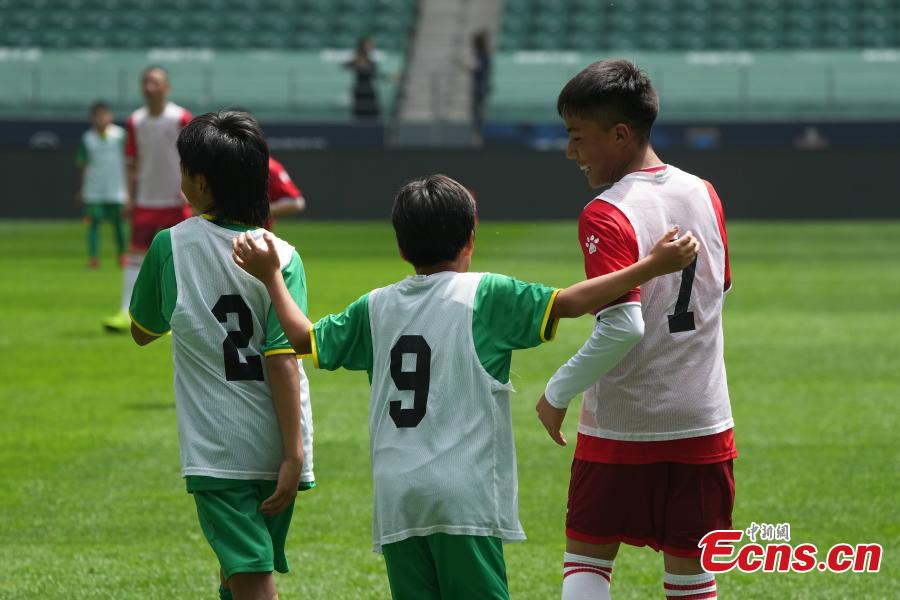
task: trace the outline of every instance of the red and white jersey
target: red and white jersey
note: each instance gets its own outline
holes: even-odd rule
[[[602,193],[584,209],[578,226],[588,278],[623,268],[646,256],[671,224],[678,224],[683,232],[691,231],[702,242],[696,263],[681,272],[658,277],[618,299],[612,305],[627,303],[640,304],[644,321],[644,337],[615,367],[584,393],[576,458],[606,462],[653,462],[657,460],[684,460],[690,462],[713,462],[735,457],[732,433],[733,426],[723,354],[722,313],[724,293],[731,284],[722,206],[711,185],[695,176],[669,165],[628,174]]]
[[[269,161],[268,198],[270,203],[275,203],[285,198],[294,199],[302,197],[302,193],[293,181],[282,164],[270,156]]]
[[[137,161],[137,186],[135,200],[136,206],[147,208],[169,208],[182,206],[185,202],[181,192],[181,178],[180,161],[176,145],[177,139],[181,130],[192,118],[189,111],[169,101],[160,116],[152,116],[145,106],[133,112],[127,121],[126,127],[128,134],[125,152],[128,159]]]
[[[294,201],[303,198],[302,193],[290,177],[284,166],[270,155],[269,162],[268,193],[268,199],[271,206],[283,201]],[[272,230],[276,222],[275,218],[271,216],[264,225],[264,229]]]

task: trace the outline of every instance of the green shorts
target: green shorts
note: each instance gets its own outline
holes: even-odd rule
[[[98,203],[84,203],[84,215],[89,218],[95,220],[112,220],[121,219],[123,207],[122,203]]]
[[[229,487],[222,489],[198,489],[189,485],[188,490],[194,497],[201,528],[218,559],[226,579],[237,573],[278,572],[287,573],[289,568],[284,549],[294,507],[294,502],[283,512],[273,516],[264,516],[259,511],[260,504],[272,494],[276,487],[276,481],[232,482]]]
[[[396,600],[422,600],[426,599],[445,600],[459,599],[472,600],[507,600],[509,595],[502,544],[498,537],[437,534],[413,537],[394,543],[384,545],[382,549],[385,560],[392,596]]]

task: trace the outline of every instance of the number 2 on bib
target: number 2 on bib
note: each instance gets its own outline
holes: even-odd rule
[[[228,314],[237,314],[239,330],[229,330],[225,339],[222,344],[226,377],[227,381],[265,381],[261,357],[257,355],[242,356],[238,349],[248,347],[254,330],[251,310],[240,295],[231,294],[220,297],[211,311],[219,322],[225,324],[228,319]]]
[[[398,428],[409,428],[416,427],[425,416],[430,385],[430,375],[431,349],[424,337],[420,335],[402,335],[391,349],[390,371],[392,379],[398,390],[405,391],[413,391],[413,408],[402,408],[401,401],[397,400],[390,401],[390,416]],[[415,371],[403,371],[403,354],[415,354]]]

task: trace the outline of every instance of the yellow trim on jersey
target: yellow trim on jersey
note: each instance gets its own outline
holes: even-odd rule
[[[277,349],[271,349],[262,353],[267,357],[275,355],[286,354],[296,354],[293,348],[281,348]]]
[[[309,331],[310,338],[311,350],[311,354],[313,362],[315,368],[320,368],[319,363],[317,347],[315,339],[314,327]]]
[[[542,321],[540,333],[540,338],[542,342],[547,342],[553,340],[556,334],[559,322],[559,319],[554,319],[550,326],[550,332],[548,337],[546,333],[553,306],[557,296],[561,290],[559,289],[554,290],[548,303],[545,312],[544,317]]]
[[[161,337],[166,335],[171,330],[166,330],[165,332],[159,333],[151,331],[140,324],[133,316],[129,311],[128,315],[131,321],[138,329],[147,334],[156,337]]]
[[[230,224],[248,227],[253,228],[259,228],[250,224],[237,221],[229,220],[219,220],[213,215],[209,213],[203,213],[199,216],[211,222],[215,222],[218,221],[222,223]]]

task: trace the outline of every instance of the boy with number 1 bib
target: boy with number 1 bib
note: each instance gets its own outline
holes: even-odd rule
[[[567,157],[576,162],[591,187],[601,191],[583,210],[579,223],[579,236],[588,278],[622,269],[646,256],[658,235],[673,221],[691,229],[703,244],[697,259],[679,274],[660,277],[594,309],[597,318],[594,331],[582,348],[553,375],[537,405],[538,416],[555,442],[566,445],[560,429],[572,398],[584,391],[569,489],[562,594],[563,600],[608,600],[615,558],[622,543],[663,552],[665,596],[679,600],[711,599],[717,596],[715,577],[702,568],[698,543],[710,530],[731,529],[734,494],[733,459],[737,456],[724,360],[722,313],[725,293],[731,288],[731,275],[723,206],[712,184],[662,161],[652,147],[651,130],[659,109],[659,98],[647,75],[628,60],[604,60],[591,64],[566,83],[556,105],[568,133]]]
[[[462,185],[445,176],[435,175],[406,184],[395,198],[392,218],[401,256],[415,267],[416,275],[364,295],[340,314],[327,316],[313,325],[293,300],[282,282],[274,240],[265,235],[266,249],[243,234],[234,240],[234,261],[265,283],[286,335],[297,352],[311,352],[317,368],[367,370],[371,383],[369,425],[374,486],[373,548],[384,554],[393,598],[509,598],[501,542],[525,539],[517,510],[517,479],[509,399],[511,350],[532,347],[553,338],[558,318],[579,316],[648,279],[683,268],[696,255],[697,241],[690,235],[671,243],[673,228],[648,257],[631,268],[559,290],[490,273],[468,273],[474,244],[476,210],[474,200]]]

